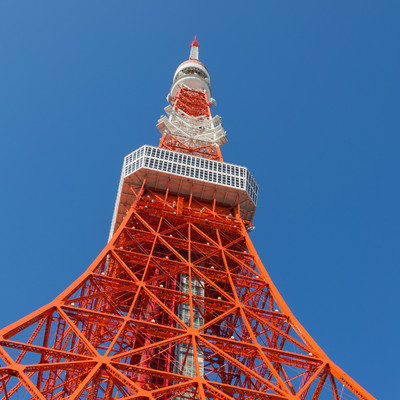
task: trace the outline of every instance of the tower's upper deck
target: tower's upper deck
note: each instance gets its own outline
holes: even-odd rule
[[[256,208],[258,192],[258,185],[247,168],[224,162],[219,147],[227,142],[225,131],[222,126],[220,117],[211,115],[210,107],[216,103],[211,97],[210,76],[208,70],[199,60],[199,45],[196,39],[191,44],[190,58],[178,66],[167,99],[170,103],[165,109],[167,115],[160,118],[157,127],[162,135],[158,148],[146,145],[125,156],[110,234],[110,238],[122,221],[142,185],[158,191],[168,191],[179,196],[190,196],[206,202],[216,202],[220,205],[235,209],[245,221],[249,221],[253,219]]]

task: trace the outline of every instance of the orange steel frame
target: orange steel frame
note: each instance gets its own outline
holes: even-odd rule
[[[112,399],[164,400],[203,399],[235,400],[254,399],[284,400],[325,399],[342,400],[344,388],[358,399],[369,400],[375,399],[331,361],[296,319],[275,287],[257,254],[248,234],[251,223],[240,218],[240,202],[234,208],[212,202],[200,201],[193,196],[180,196],[169,191],[157,192],[147,187],[145,178],[140,189],[130,187],[135,199],[112,238],[87,271],[52,302],[0,331],[0,400],[31,398],[39,400]],[[174,102],[174,107],[193,117],[211,118],[206,93],[180,88]],[[187,146],[174,137],[164,135],[158,146],[221,161],[222,157],[219,147],[201,143],[195,148]],[[189,309],[189,320],[182,321],[180,309]],[[188,277],[188,288],[182,291],[181,276]],[[201,287],[200,294],[192,289],[196,285]],[[177,356],[184,351],[183,359]]]
[[[208,144],[202,144],[195,147],[191,147],[186,145],[178,139],[171,135],[163,135],[160,140],[159,147],[174,151],[178,151],[182,153],[189,154],[206,158],[218,161],[223,161],[223,159],[219,146],[215,146]]]
[[[192,90],[184,87],[180,87],[177,94],[173,100],[173,108],[182,112],[191,117],[206,119],[212,118],[211,117],[210,105],[207,99],[207,95],[204,91]],[[222,155],[219,146],[215,146],[208,143],[205,143],[197,140],[195,147],[188,146],[172,135],[163,135],[158,146],[164,148],[171,150],[215,160],[223,161]]]
[[[52,302],[0,331],[0,398],[6,400],[24,397],[38,399],[94,399],[98,398],[149,399],[219,399],[223,400],[246,399],[319,399],[327,388],[332,399],[340,400],[339,381],[359,399],[373,400],[369,394],[330,360],[296,319],[273,284],[248,235],[249,222],[240,219],[240,204],[234,208],[199,201],[192,196],[182,197],[166,191],[162,193],[147,189],[144,181],[142,188],[135,193],[135,201],[112,238],[87,271]],[[195,377],[185,376],[182,371],[187,358],[176,367],[176,349],[180,343],[193,352]],[[190,324],[180,320],[177,310],[182,303],[190,308]],[[182,273],[189,277],[188,293],[179,292],[179,278]],[[202,285],[204,296],[193,294],[191,283],[194,279]],[[203,323],[198,329],[194,328],[193,309],[201,313]]]
[[[176,96],[173,107],[182,111],[186,114],[193,117],[211,117],[211,113],[208,101],[206,92],[202,91],[195,90],[183,87],[180,87]]]

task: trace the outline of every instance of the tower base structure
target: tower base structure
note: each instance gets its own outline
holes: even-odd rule
[[[329,359],[294,317],[273,284],[255,251],[247,232],[251,224],[242,219],[238,208],[228,208],[213,202],[205,202],[192,197],[159,192],[146,188],[145,181],[135,194],[135,201],[110,241],[86,272],[51,303],[14,324],[0,331],[0,391],[4,400],[20,397],[22,391],[27,398],[44,399],[215,399],[340,399],[344,389],[359,399],[374,399],[333,363]]]

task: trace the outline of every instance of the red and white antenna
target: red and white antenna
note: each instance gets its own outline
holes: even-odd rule
[[[195,35],[193,42],[191,43],[191,47],[189,59],[181,63],[178,67],[174,75],[172,87],[171,87],[168,99],[169,102],[176,96],[179,89],[183,85],[190,89],[206,91],[208,102],[212,103],[216,102],[212,98],[210,82],[210,76],[208,71],[204,64],[199,59],[199,44]]]
[[[220,116],[212,116],[210,107],[216,103],[211,94],[210,77],[208,70],[199,59],[199,45],[196,35],[192,41],[189,59],[179,65],[174,75],[173,82],[166,100],[172,104],[165,108],[167,116],[163,116],[159,119],[157,127],[163,136],[160,143],[160,147],[195,155],[206,158],[222,161],[222,157],[219,147],[227,142],[226,133],[222,126]]]
[[[193,41],[191,44],[191,48],[190,55],[189,59],[192,60],[198,60],[199,58],[199,44],[197,41],[197,37],[195,36]]]

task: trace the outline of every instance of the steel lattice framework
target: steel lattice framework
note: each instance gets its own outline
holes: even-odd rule
[[[174,109],[202,128],[185,142],[167,129],[152,162],[150,146],[146,162],[146,148],[126,157],[115,210],[110,241],[86,272],[52,302],[17,322],[0,331],[0,398],[6,400],[26,398],[44,399],[141,399],[161,400],[206,399],[268,399],[272,400],[297,399],[374,399],[369,394],[330,360],[291,313],[263,266],[249,237],[255,208],[256,186],[246,169],[223,162],[219,147],[224,141],[210,124],[210,93],[189,77],[201,78],[206,86],[210,82],[192,64],[199,63],[197,40],[192,43],[190,68],[174,82],[169,96]],[[170,147],[174,140],[182,144],[174,148]],[[188,105],[192,98],[196,98],[196,104]],[[199,153],[199,141],[205,146]],[[201,176],[201,168],[208,173]]]

